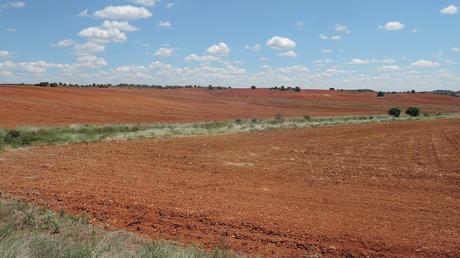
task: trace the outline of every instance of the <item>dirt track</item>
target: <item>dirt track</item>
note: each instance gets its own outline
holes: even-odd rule
[[[460,113],[460,98],[428,94],[390,94],[383,98],[378,98],[375,93],[359,93],[317,90],[310,90],[299,93],[291,92],[276,92],[265,89],[252,90],[244,89],[236,89],[221,91],[204,89],[148,90],[126,89],[47,88],[31,87],[14,87],[0,86],[0,127],[14,127],[20,125],[58,125],[92,123],[139,123],[166,122],[183,122],[221,120],[241,118],[269,118],[279,114],[287,116],[325,116],[379,114],[385,114],[389,107],[398,106],[402,107],[413,106],[418,106],[422,108],[422,112],[443,113]]]
[[[156,239],[169,239],[211,247],[224,240],[232,248],[243,252],[270,256],[301,257],[306,253],[313,254],[322,252],[330,256],[352,254],[356,256],[460,256],[460,167],[457,162],[460,155],[460,119],[423,122],[408,122],[250,133],[233,135],[101,143],[48,147],[0,152],[0,190],[58,210],[63,209],[74,214],[89,213],[100,223],[141,233]]]

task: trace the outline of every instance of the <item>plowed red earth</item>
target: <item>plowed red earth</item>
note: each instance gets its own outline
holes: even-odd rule
[[[0,191],[42,205],[76,214],[89,213],[96,223],[137,232],[155,239],[168,239],[210,248],[224,241],[233,249],[246,253],[270,256],[301,257],[306,254],[322,253],[327,256],[391,256],[460,257],[460,167],[458,161],[460,154],[460,119],[419,122],[406,122],[289,130],[241,134],[83,144],[4,151],[0,153]]]
[[[417,106],[422,108],[422,112],[442,113],[460,113],[460,98],[428,94],[389,94],[383,98],[378,98],[375,93],[359,93],[317,90],[306,90],[299,93],[291,92],[277,92],[264,89],[253,90],[245,89],[218,90],[198,89],[182,89],[168,90],[146,89],[142,90],[131,89],[51,88],[0,86],[0,127],[13,127],[23,125],[59,125],[93,123],[142,123],[165,122],[187,122],[234,119],[239,118],[270,118],[282,113],[286,116],[326,116],[380,114],[386,114],[389,107],[398,106],[402,107]]]

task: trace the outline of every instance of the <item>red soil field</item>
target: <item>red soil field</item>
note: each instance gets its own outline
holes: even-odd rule
[[[460,155],[460,119],[417,122],[401,122],[222,135],[54,146],[0,152],[0,191],[34,203],[75,214],[88,213],[94,218],[94,223],[117,229],[126,229],[156,239],[166,239],[200,245],[207,248],[226,242],[230,248],[246,253],[270,256],[301,257],[305,254],[322,253],[326,256],[415,257],[460,257],[460,167],[457,162]],[[188,94],[218,94],[183,91]]]
[[[265,89],[252,90],[248,89],[214,90],[202,89],[179,89],[169,90],[147,89],[102,89],[80,88],[51,88],[0,86],[0,127],[14,127],[24,125],[32,125],[47,126],[92,123],[100,124],[113,123],[185,122],[261,118],[270,118],[282,113],[286,116],[330,116],[349,115],[386,114],[388,108],[395,106],[405,107],[410,106],[417,106],[422,108],[422,112],[442,113],[460,113],[460,98],[428,94],[390,94],[383,98],[376,97],[376,93],[360,93],[318,90],[305,90],[299,93],[272,91]]]

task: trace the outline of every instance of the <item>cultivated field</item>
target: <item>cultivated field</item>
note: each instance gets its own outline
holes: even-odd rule
[[[93,123],[102,124],[126,123],[183,122],[261,118],[271,118],[278,114],[300,117],[305,115],[314,116],[333,116],[352,115],[385,114],[390,107],[398,106],[404,108],[410,106],[422,107],[423,112],[436,113],[460,113],[460,98],[421,93],[413,94],[388,94],[383,98],[376,97],[376,93],[362,93],[316,90],[307,90],[299,93],[274,91],[263,89],[252,90],[246,89],[217,90],[199,89],[179,89],[169,90],[147,89],[142,90],[130,89],[102,89],[14,87],[1,86],[0,91],[0,127],[12,127],[24,125],[39,125],[43,126]]]
[[[457,160],[460,155],[460,119],[442,119],[430,121],[413,121],[314,128],[292,129],[224,135],[95,143],[41,147],[0,152],[0,190],[34,203],[75,214],[89,213],[97,224],[116,229],[126,229],[156,239],[166,239],[212,247],[224,242],[232,249],[246,253],[270,256],[298,257],[320,254],[328,256],[393,256],[460,257],[460,167]],[[226,92],[190,91],[184,90],[182,96],[214,96],[216,101],[223,95],[227,102],[233,94],[254,94],[246,91]],[[383,104],[370,100],[362,111],[353,107],[356,112],[378,112]],[[75,120],[43,114],[44,123],[61,123]],[[444,97],[420,95],[431,101],[439,100],[442,107]],[[9,125],[27,122],[27,117],[8,121]],[[305,94],[292,97],[293,102],[308,99]],[[331,93],[339,99],[344,97],[343,93]],[[54,91],[77,92],[77,90],[59,89]],[[341,102],[337,101],[335,112],[339,112]],[[90,119],[103,119],[102,115],[94,115]],[[125,92],[124,90],[102,91],[95,92]],[[241,110],[247,109],[247,104],[241,104]],[[170,94],[164,90],[154,94]],[[247,103],[252,103],[253,97],[248,97]]]

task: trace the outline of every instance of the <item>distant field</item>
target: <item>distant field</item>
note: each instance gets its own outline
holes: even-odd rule
[[[278,114],[282,114],[286,116],[331,116],[352,115],[385,114],[389,107],[397,106],[402,107],[417,106],[422,108],[422,112],[441,113],[460,113],[460,98],[430,94],[390,94],[382,98],[377,98],[375,93],[359,93],[317,90],[305,90],[299,93],[272,91],[265,89],[252,90],[248,89],[215,90],[201,89],[179,89],[169,90],[147,89],[97,89],[75,88],[49,88],[2,86],[0,90],[0,127],[14,127],[24,125],[46,126],[51,125],[85,124],[179,122],[187,122],[260,118],[271,118]]]
[[[41,147],[0,152],[0,191],[34,203],[75,214],[90,214],[95,223],[136,232],[154,239],[164,239],[199,245],[204,248],[212,248],[223,242],[232,249],[243,253],[287,257],[349,256],[362,257],[459,257],[460,238],[459,227],[460,210],[459,193],[460,119],[442,119],[430,121],[419,121],[295,129],[222,135],[96,143]]]

